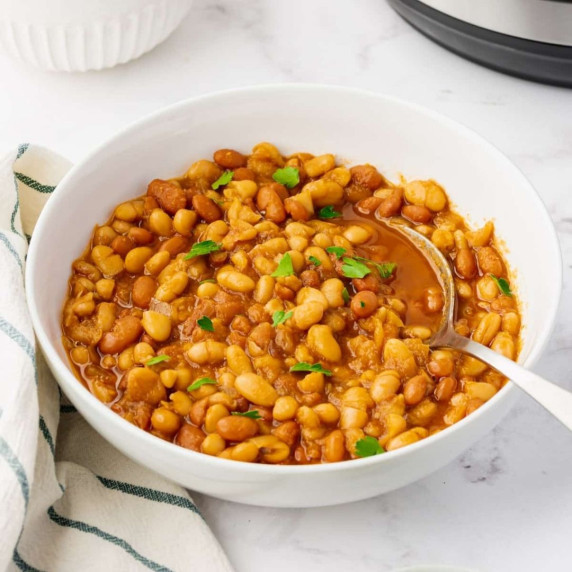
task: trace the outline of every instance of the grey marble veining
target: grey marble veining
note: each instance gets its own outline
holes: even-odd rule
[[[173,36],[141,60],[99,73],[66,75],[40,73],[0,56],[4,81],[11,89],[0,90],[0,148],[7,149],[26,139],[46,145],[75,161],[122,126],[162,106],[200,93],[257,83],[304,81],[361,87],[401,97],[439,111],[475,129],[508,155],[536,187],[554,220],[561,241],[565,272],[561,307],[554,334],[535,370],[572,390],[572,91],[510,78],[461,59],[427,40],[396,16],[383,0],[196,0],[190,15]],[[485,572],[571,571],[570,532],[572,528],[572,439],[568,432],[525,395],[509,415],[489,434],[452,463],[422,481],[381,497],[344,506],[302,510],[283,510],[248,507],[195,495],[203,513],[239,572],[274,570],[374,572],[421,564],[451,564]]]

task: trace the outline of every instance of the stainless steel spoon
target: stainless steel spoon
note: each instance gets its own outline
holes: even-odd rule
[[[400,224],[389,225],[403,234],[425,255],[438,276],[444,291],[444,300],[443,319],[439,330],[426,342],[431,347],[446,347],[453,348],[477,358],[490,366],[505,376],[521,389],[533,398],[570,430],[572,430],[572,393],[542,378],[500,354],[479,343],[457,334],[454,329],[456,302],[455,284],[449,263],[438,249],[426,238],[415,230]]]

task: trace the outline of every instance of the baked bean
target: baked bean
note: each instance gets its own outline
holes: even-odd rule
[[[426,223],[430,221],[432,217],[432,213],[428,208],[424,206],[412,205],[407,205],[402,208],[401,212],[404,217],[415,223]]]
[[[352,299],[350,306],[353,313],[357,319],[366,318],[375,312],[378,307],[378,299],[376,294],[369,290],[364,290],[357,293]]]
[[[127,237],[136,245],[146,245],[152,243],[154,239],[154,237],[152,233],[145,229],[140,227],[131,227],[128,232]]]
[[[265,212],[265,218],[273,222],[280,223],[286,219],[286,212],[282,200],[274,188],[267,186],[263,186],[258,192],[256,199],[258,209]]]
[[[448,401],[456,390],[457,386],[457,381],[452,377],[443,377],[436,386],[434,394],[437,401]]]
[[[376,212],[381,217],[385,218],[393,216],[400,211],[402,205],[403,195],[403,191],[398,188],[392,190],[391,194],[384,199],[382,201],[379,205]]]
[[[273,406],[278,398],[276,390],[261,376],[254,373],[244,373],[236,377],[235,383],[235,387],[238,392],[247,399],[256,405],[269,406]]]
[[[234,170],[233,180],[237,181],[246,180],[255,180],[256,176],[253,171],[245,167],[239,167]]]
[[[415,405],[421,401],[426,394],[427,386],[427,378],[423,375],[418,375],[411,378],[404,384],[403,391],[405,402],[409,405]]]
[[[133,247],[134,245],[133,241],[126,236],[119,235],[114,238],[110,245],[115,252],[121,256],[125,256]]]
[[[162,209],[169,214],[173,215],[180,209],[186,208],[186,196],[183,190],[172,182],[156,179],[148,185],[148,194],[156,199]]]
[[[167,251],[171,257],[175,257],[179,253],[189,251],[189,243],[188,239],[182,236],[175,236],[162,242],[159,248],[158,252]]]
[[[216,424],[216,431],[221,437],[227,441],[236,442],[240,442],[252,437],[258,433],[258,426],[255,420],[242,416],[227,416],[219,419]]]
[[[241,167],[245,167],[246,163],[246,157],[239,152],[235,150],[227,149],[220,149],[215,152],[213,157],[215,162],[221,167],[225,169],[236,169]]]
[[[133,282],[132,297],[133,303],[140,308],[148,308],[151,300],[157,288],[157,283],[151,276],[140,276]]]
[[[485,274],[492,274],[500,277],[503,273],[503,266],[500,258],[493,248],[486,246],[477,250],[477,257],[480,270]]]
[[[160,209],[154,209],[149,216],[148,220],[149,230],[153,233],[161,237],[167,237],[171,236],[173,232],[172,221],[168,214],[164,211]]]
[[[167,316],[154,311],[144,311],[141,321],[141,324],[148,335],[154,340],[160,342],[164,342],[170,337],[171,331],[171,318]]]
[[[181,420],[179,416],[170,410],[163,407],[161,407],[154,410],[151,416],[151,423],[154,429],[164,433],[171,434],[177,432],[181,424]]]
[[[133,274],[138,274],[142,272],[146,263],[153,254],[153,249],[143,246],[134,248],[128,252],[125,258],[125,270]]]
[[[200,451],[201,445],[206,437],[205,433],[199,428],[189,424],[184,424],[180,429],[175,438],[175,443],[185,448],[195,451]]]
[[[475,276],[477,272],[477,268],[475,258],[473,253],[469,248],[465,248],[459,250],[455,259],[455,268],[457,272],[462,278],[467,279],[471,279]]]
[[[138,339],[143,330],[141,322],[138,318],[128,315],[116,320],[111,330],[104,333],[99,344],[99,348],[102,353],[109,354],[114,354],[122,352],[126,347]]]
[[[201,218],[207,222],[212,222],[221,219],[222,215],[221,209],[209,198],[203,195],[194,195],[192,198],[192,204],[195,211]]]

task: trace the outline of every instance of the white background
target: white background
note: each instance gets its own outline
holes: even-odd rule
[[[560,233],[565,267],[563,302],[555,333],[536,371],[571,388],[572,324],[570,293],[572,243],[572,91],[511,78],[467,62],[425,39],[396,16],[382,0],[330,1],[196,0],[190,15],[169,40],[141,59],[108,71],[83,74],[43,73],[0,56],[0,152],[11,149],[21,142],[41,143],[76,161],[127,123],[173,102],[207,92],[250,84],[292,81],[317,82],[360,87],[395,95],[444,113],[478,131],[510,157],[532,181],[545,202]],[[523,397],[509,416],[482,441],[436,474],[391,494],[351,505],[309,510],[277,510],[248,507],[194,495],[206,518],[238,570],[384,571],[417,564],[450,564],[482,571],[572,570],[570,538],[572,527],[572,437],[527,397]],[[184,543],[184,531],[174,531]]]

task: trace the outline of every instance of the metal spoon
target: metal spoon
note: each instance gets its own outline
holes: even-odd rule
[[[444,300],[443,319],[439,330],[426,342],[431,347],[446,347],[453,348],[479,359],[505,376],[521,389],[533,398],[570,430],[572,430],[572,393],[542,378],[500,354],[479,343],[457,334],[454,329],[456,302],[455,284],[449,263],[434,244],[415,230],[400,224],[389,225],[403,234],[425,255],[438,276],[444,291]]]

